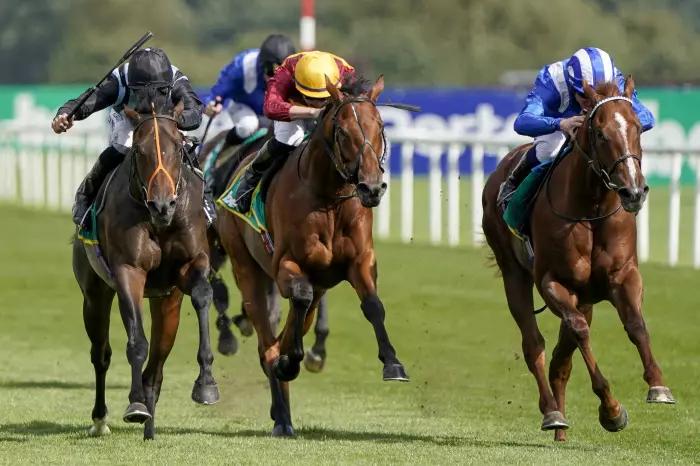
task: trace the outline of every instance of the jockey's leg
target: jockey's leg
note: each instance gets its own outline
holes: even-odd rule
[[[262,177],[264,173],[271,165],[273,161],[279,157],[286,157],[293,149],[301,144],[304,138],[305,128],[303,121],[293,121],[289,122],[275,121],[274,126],[274,138],[266,142],[258,152],[250,167],[246,171],[237,191],[237,195],[236,204],[241,212],[246,212],[249,210],[253,192],[257,184]]]
[[[260,125],[259,118],[255,111],[247,105],[234,103],[228,110],[232,121],[234,125],[226,135],[224,148],[240,145],[246,139],[255,133]]]
[[[73,221],[76,225],[80,226],[107,175],[123,161],[125,155],[110,145],[101,154],[78,188],[75,198],[75,203],[72,210]]]

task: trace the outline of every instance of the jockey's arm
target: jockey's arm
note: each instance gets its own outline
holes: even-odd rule
[[[211,89],[208,95],[204,98],[204,102],[207,103],[214,100],[217,96],[221,97],[223,101],[232,98],[236,82],[239,81],[243,71],[237,55],[232,61],[221,70],[217,81]]]
[[[179,71],[175,78],[172,93],[172,100],[175,105],[181,100],[184,102],[184,109],[178,120],[178,128],[184,131],[190,131],[198,128],[202,119],[202,104],[197,95],[193,90],[187,77],[183,75],[177,76],[181,73]]]
[[[516,119],[514,123],[514,128],[517,133],[522,135],[534,137],[552,133],[561,130],[560,125],[562,118],[551,117],[545,115],[545,110],[558,107],[560,96],[545,67],[538,75],[533,87],[527,96],[525,105]]]
[[[85,102],[84,104],[79,107],[74,117],[75,120],[83,120],[93,113],[113,105],[117,101],[119,93],[119,84],[114,75],[110,75]],[[78,98],[69,100],[57,110],[56,117],[62,114],[69,114],[73,111],[79,100],[90,90],[86,90],[85,93],[81,94]]]
[[[635,89],[631,98],[633,102],[633,108],[639,119],[642,126],[642,131],[646,131],[653,128],[655,124],[655,118],[649,109],[639,100],[636,89]],[[618,69],[615,78],[621,93],[624,91],[625,82],[625,78],[621,72]]]

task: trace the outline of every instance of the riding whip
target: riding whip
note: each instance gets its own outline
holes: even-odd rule
[[[97,89],[112,73],[113,71],[130,58],[130,56],[148,41],[153,36],[152,32],[148,31],[133,45],[126,52],[119,60],[115,66],[95,85],[88,90],[85,94],[77,103],[68,115],[69,119],[74,117],[78,110]]]

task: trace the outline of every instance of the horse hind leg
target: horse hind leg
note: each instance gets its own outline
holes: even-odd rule
[[[565,416],[565,396],[566,388],[572,369],[572,356],[577,347],[575,338],[566,324],[562,321],[560,325],[559,338],[557,345],[553,351],[552,358],[550,365],[549,376],[550,385],[558,407],[561,414]],[[592,319],[592,305],[579,306],[579,308],[586,318],[590,327]],[[557,428],[555,431],[555,441],[566,441],[566,436],[565,428]]]
[[[94,367],[96,385],[95,392],[95,402],[92,412],[93,424],[87,433],[91,436],[100,436],[110,434],[107,419],[108,410],[105,402],[106,382],[106,374],[110,364],[112,351],[109,341],[110,310],[114,292],[105,285],[98,286],[97,290],[86,291],[83,303],[83,318],[86,331],[91,341],[91,361]]]
[[[314,329],[315,337],[315,341],[311,349],[306,352],[304,363],[305,367],[309,372],[316,373],[321,372],[325,364],[326,356],[326,351],[325,342],[329,334],[327,300],[325,294],[320,300],[318,305],[317,312],[316,323]]]
[[[166,360],[173,346],[179,325],[181,304],[183,296],[181,292],[176,289],[166,298],[150,298],[150,305],[152,318],[151,333],[151,342],[147,364],[143,374],[143,383],[147,407],[151,415],[144,425],[144,440],[152,440],[155,436],[155,414],[163,379],[163,368]]]
[[[568,428],[568,423],[560,410],[547,382],[545,367],[545,344],[544,339],[539,329],[534,312],[534,306],[532,292],[533,282],[530,274],[517,266],[513,268],[504,270],[502,275],[509,309],[520,330],[522,337],[522,347],[524,358],[528,368],[535,378],[539,393],[539,408],[544,417],[541,426],[541,430],[564,429]]]

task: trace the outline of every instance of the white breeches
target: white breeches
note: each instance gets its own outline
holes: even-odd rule
[[[566,135],[561,131],[557,131],[553,133],[535,137],[534,141],[536,145],[536,157],[540,163],[542,163],[553,160],[559,153],[566,140]]]

